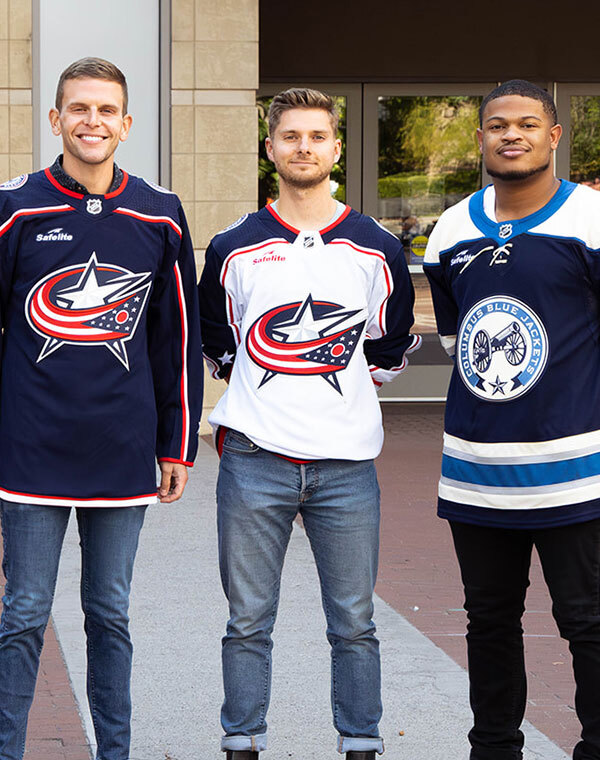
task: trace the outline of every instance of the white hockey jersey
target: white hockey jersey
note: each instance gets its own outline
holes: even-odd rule
[[[229,386],[208,420],[214,425],[236,429],[267,450],[296,459],[336,458],[354,460],[372,459],[379,454],[384,437],[375,385],[397,376],[407,365],[405,354],[418,347],[420,339],[408,333],[412,324],[413,290],[400,241],[372,220],[347,207],[342,215],[324,230],[300,232],[284,222],[270,206],[243,218],[213,239],[208,249],[199,292],[205,356],[215,377],[230,377]]]

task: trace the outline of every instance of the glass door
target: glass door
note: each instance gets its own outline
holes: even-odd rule
[[[377,219],[402,242],[415,289],[415,331],[423,337],[422,349],[409,357],[409,367],[396,381],[384,384],[379,395],[382,400],[445,400],[452,365],[439,343],[428,284],[423,273],[422,261],[429,236],[442,212],[482,186],[483,170],[476,138],[479,106],[483,97],[496,83],[455,85],[403,85],[369,84],[364,86],[363,179],[363,211]]]
[[[556,99],[559,121],[564,129],[557,153],[556,162],[558,176],[600,190],[600,83],[588,84],[556,84]]]

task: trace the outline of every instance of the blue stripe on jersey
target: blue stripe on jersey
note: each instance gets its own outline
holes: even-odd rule
[[[532,487],[571,482],[600,475],[600,452],[587,455],[559,461],[523,464],[484,464],[466,461],[444,454],[442,460],[442,475],[455,481],[485,486],[504,488],[513,488]]]

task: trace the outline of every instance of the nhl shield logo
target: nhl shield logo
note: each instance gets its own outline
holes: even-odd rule
[[[490,401],[507,401],[515,399],[530,390],[540,378],[546,366],[549,346],[546,330],[538,315],[527,305],[516,299],[506,296],[496,296],[482,300],[474,305],[464,318],[457,337],[457,366],[462,380],[472,393],[482,399]]]
[[[86,206],[86,211],[93,215],[99,215],[102,211],[102,200],[99,198],[88,198]]]
[[[500,238],[505,239],[511,236],[513,231],[513,227],[511,223],[501,224],[499,230],[499,234],[498,232]]]

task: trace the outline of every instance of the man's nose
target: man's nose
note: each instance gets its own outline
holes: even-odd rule
[[[513,141],[517,139],[520,139],[521,135],[519,130],[517,129],[516,125],[508,125],[504,133],[503,138],[508,141]]]
[[[93,106],[87,111],[87,115],[86,122],[91,126],[99,126],[101,122],[100,114],[98,109]]]
[[[309,141],[308,136],[303,136],[300,140],[299,147],[299,151],[304,152],[309,152],[310,150],[310,145]]]

